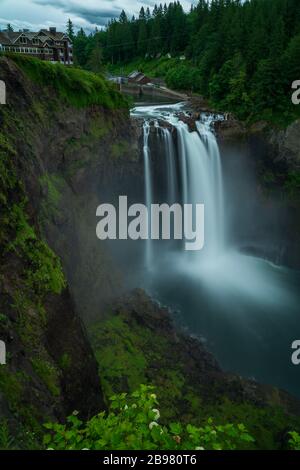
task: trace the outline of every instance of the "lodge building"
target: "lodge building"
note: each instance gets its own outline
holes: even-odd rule
[[[56,31],[56,27],[50,27],[49,30],[45,29],[42,29],[38,32],[31,32],[28,30],[24,30],[17,32],[6,30],[0,31],[0,52],[9,52],[25,54],[35,57],[42,60],[46,60],[55,63],[61,63],[67,65],[73,65],[73,47],[72,42],[68,36],[64,33]]]

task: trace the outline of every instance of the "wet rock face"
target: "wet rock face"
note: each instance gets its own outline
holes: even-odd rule
[[[91,348],[83,325],[79,317],[74,312],[74,304],[67,290],[61,296],[57,297],[52,296],[47,300],[46,304],[49,314],[45,335],[46,347],[53,360],[62,368],[61,383],[64,410],[67,415],[71,414],[75,410],[79,410],[81,417],[91,417],[100,410],[105,410],[105,406],[98,376],[98,367]]]
[[[295,169],[300,169],[300,119],[289,125],[285,131],[272,131],[271,129],[269,140],[270,144],[274,146],[277,157],[278,160],[282,160],[286,161],[289,166]]]
[[[120,153],[130,154],[132,166],[136,160],[138,146],[126,146],[127,133],[135,134],[135,129],[131,130],[126,113],[108,112],[100,108],[78,109],[64,107],[53,93],[34,85],[9,59],[1,57],[0,62],[0,78],[7,83],[8,105],[0,108],[0,121],[5,128],[15,153],[12,161],[17,178],[22,184],[22,192],[13,194],[12,200],[17,204],[24,195],[28,201],[20,207],[37,237],[32,245],[41,243],[41,233],[57,254],[63,254],[64,272],[68,275],[78,263],[79,246],[76,231],[76,202],[98,185],[104,172],[105,160],[108,154],[112,156],[107,172],[107,183],[119,161]],[[64,289],[60,293],[41,293],[38,288],[30,293],[24,282],[24,276],[32,266],[16,252],[0,244],[1,261],[0,272],[0,309],[1,313],[0,336],[7,344],[8,364],[0,369],[0,413],[8,416],[14,430],[23,425],[35,426],[40,430],[43,422],[55,419],[62,420],[76,408],[83,418],[105,408],[98,373],[98,367],[78,313],[78,307],[71,298],[69,288]],[[10,226],[9,242],[13,242],[16,235],[16,227]],[[45,271],[40,281],[47,279],[47,265],[42,261],[40,265]],[[65,241],[70,230],[73,234],[72,246]],[[121,182],[124,174],[120,170],[118,177]],[[68,257],[77,261],[68,265]],[[89,275],[97,279],[97,270]],[[83,284],[80,275],[77,279],[78,285]],[[77,209],[83,210],[80,202]]]
[[[244,139],[247,134],[246,129],[242,123],[234,119],[232,116],[228,115],[228,119],[221,121],[217,121],[214,125],[215,130],[218,138],[221,142],[228,142],[233,141],[237,139]]]

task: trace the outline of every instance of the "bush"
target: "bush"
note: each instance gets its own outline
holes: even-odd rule
[[[99,450],[194,450],[233,450],[239,447],[245,447],[254,441],[243,424],[226,424],[222,426],[215,426],[211,418],[203,428],[189,425],[184,426],[179,423],[159,424],[160,415],[157,398],[151,386],[141,385],[138,391],[134,392],[130,395],[124,393],[112,396],[110,408],[108,413],[102,412],[84,424],[78,417],[78,412],[74,412],[67,420],[67,424],[48,423],[43,426],[49,431],[44,437],[44,445],[51,449],[60,450],[78,450],[82,449]]]
[[[289,441],[290,446],[292,450],[296,450],[300,451],[300,435],[296,432],[290,432],[289,434],[291,437]]]

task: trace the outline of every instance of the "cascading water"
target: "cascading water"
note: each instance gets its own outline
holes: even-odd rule
[[[209,214],[205,221],[205,246],[201,256],[212,260],[224,249],[224,222],[223,191],[220,156],[217,143],[214,135],[210,128],[210,121],[206,119],[203,123],[197,122],[197,131],[190,132],[187,125],[172,114],[164,117],[175,129],[177,134],[179,165],[180,170],[178,175],[175,148],[171,131],[165,127],[160,128],[157,120],[154,121],[154,126],[161,132],[165,149],[167,168],[165,185],[167,189],[166,202],[174,203],[177,199],[182,204],[192,204],[195,208],[195,204],[205,204],[205,213]],[[149,209],[152,200],[151,177],[148,142],[150,125],[147,118],[144,122],[144,163],[146,204]],[[147,246],[146,253],[147,265],[149,265],[151,250],[151,241]],[[181,187],[181,194],[179,199],[177,193],[177,184]]]
[[[243,254],[238,245],[230,247],[227,241],[228,226],[227,219],[227,208],[224,203],[224,193],[221,160],[217,142],[211,127],[212,116],[205,115],[196,123],[197,131],[190,132],[187,125],[179,119],[178,112],[183,113],[185,108],[181,103],[176,105],[139,107],[133,110],[132,116],[144,117],[144,162],[146,203],[148,207],[153,199],[157,200],[155,167],[151,166],[149,143],[150,122],[155,122],[156,131],[152,137],[164,146],[165,166],[165,178],[159,184],[167,189],[164,202],[192,203],[203,203],[205,207],[205,246],[201,252],[185,252],[182,244],[154,243],[147,240],[145,249],[147,264],[151,269],[141,284],[157,299],[180,313],[178,321],[193,333],[205,338],[209,347],[224,368],[286,389],[299,396],[299,373],[292,364],[290,358],[291,345],[299,328],[298,292],[300,283],[300,273],[276,266],[265,260]],[[158,125],[165,120],[166,126]],[[244,202],[235,200],[236,205]]]
[[[176,153],[172,135],[169,129],[165,128],[162,128],[164,144],[166,151],[167,173],[168,203],[171,204],[176,202],[177,192],[177,181],[176,162],[175,157]]]
[[[150,209],[152,201],[152,184],[150,162],[149,135],[150,131],[150,126],[149,122],[145,119],[143,127],[144,139],[143,146],[144,164],[145,186],[145,203],[148,210],[149,217],[148,220],[148,227],[150,228]],[[152,256],[152,245],[151,240],[149,237],[146,243],[146,266],[149,270],[151,266]]]

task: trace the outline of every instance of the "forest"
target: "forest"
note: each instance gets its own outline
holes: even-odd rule
[[[138,17],[129,18],[124,10],[118,19],[112,19],[104,30],[96,30],[88,36],[82,28],[75,35],[72,22],[68,21],[67,32],[74,41],[74,49],[77,65],[95,72],[101,72],[105,67],[114,72],[138,68],[151,76],[165,78],[168,87],[200,94],[210,100],[211,104],[219,109],[231,111],[244,120],[256,120],[260,118],[286,125],[299,115],[300,110],[291,103],[292,82],[300,78],[300,12],[298,0],[211,0],[200,0],[196,6],[192,6],[189,12],[185,12],[179,1],[163,5],[155,5],[152,11],[148,8],[142,7]]]

